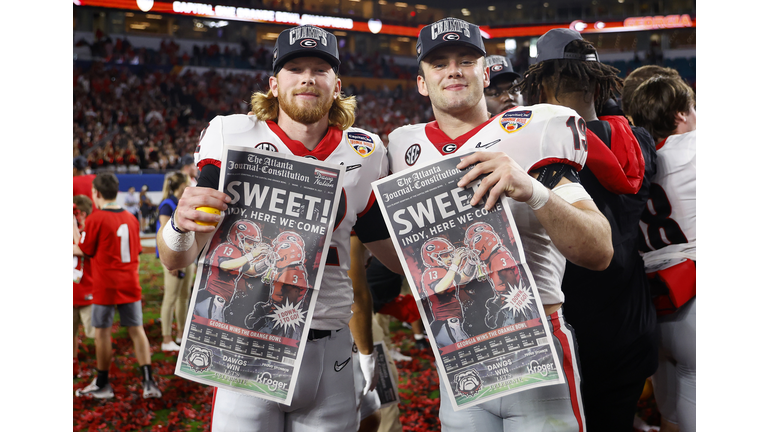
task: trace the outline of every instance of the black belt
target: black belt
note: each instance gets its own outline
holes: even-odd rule
[[[309,332],[308,336],[308,340],[315,340],[324,338],[332,335],[333,332],[338,332],[342,329],[334,330],[336,331],[330,330],[322,330],[310,329]]]

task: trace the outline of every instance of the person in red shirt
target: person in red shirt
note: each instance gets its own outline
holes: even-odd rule
[[[86,195],[93,203],[93,198],[91,193],[92,183],[93,179],[97,176],[94,174],[86,174],[85,170],[88,165],[88,162],[86,158],[82,156],[78,156],[73,159],[73,196],[80,195]]]
[[[79,340],[78,336],[80,325],[82,325],[86,337],[93,339],[96,334],[91,322],[91,306],[93,302],[92,286],[90,266],[82,255],[73,254],[73,337],[74,341],[73,352],[73,375],[77,376],[79,372],[78,354]],[[82,234],[84,236],[85,218],[92,213],[92,203],[88,195],[74,195],[73,200],[73,244],[76,249]]]
[[[161,393],[152,377],[149,341],[144,331],[141,298],[142,292],[138,275],[138,256],[141,250],[139,224],[135,217],[120,207],[116,200],[119,185],[114,173],[100,173],[93,181],[92,195],[96,206],[99,210],[91,214],[86,220],[85,234],[80,237],[79,250],[91,260],[93,290],[92,323],[96,330],[97,377],[85,388],[76,390],[76,396],[86,396],[105,399],[114,397],[114,393],[110,384],[108,373],[112,359],[111,331],[115,308],[119,310],[121,326],[127,327],[129,335],[133,342],[136,357],[143,374],[143,398],[162,397]]]

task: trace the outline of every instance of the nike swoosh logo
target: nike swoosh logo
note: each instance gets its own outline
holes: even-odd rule
[[[487,148],[492,146],[496,144],[502,140],[498,139],[497,140],[484,144],[481,142],[480,142],[474,147],[477,148]]]
[[[346,172],[348,172],[356,169],[361,168],[361,164],[354,164],[356,165],[351,165],[346,167]]]
[[[351,359],[351,357],[350,357],[342,363],[340,365],[337,360],[334,364],[334,369],[336,372],[340,372],[348,363]]]

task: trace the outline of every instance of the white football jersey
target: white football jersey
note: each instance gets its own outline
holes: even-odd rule
[[[643,255],[647,272],[651,272],[667,268],[679,263],[686,259],[696,260],[696,130],[688,133],[670,136],[657,147],[657,171],[652,180],[651,195],[641,219],[640,226],[645,238],[646,251]]]
[[[343,219],[333,232],[328,256],[311,325],[312,329],[335,330],[346,326],[352,314],[353,292],[352,285],[347,273],[350,266],[350,235],[357,218],[368,210],[375,200],[372,190],[371,183],[388,174],[387,150],[378,136],[359,128],[350,128],[344,131],[334,127],[330,128],[327,134],[314,150],[308,150],[301,142],[290,139],[276,123],[259,121],[255,116],[232,115],[214,118],[202,135],[195,157],[195,162],[201,170],[206,163],[220,166],[224,145],[250,147],[311,158],[346,166],[343,187],[343,194],[338,212],[343,212]],[[334,263],[334,250],[338,256],[338,264]]]
[[[516,107],[501,113],[469,132],[452,140],[438,128],[436,122],[400,127],[389,135],[388,154],[391,172],[395,173],[414,166],[425,165],[445,156],[469,153],[475,151],[503,152],[509,155],[527,172],[554,163],[566,163],[580,170],[586,162],[586,123],[573,109],[547,104]],[[528,205],[510,199],[509,203],[520,235],[528,265],[535,279],[543,305],[556,304],[564,301],[561,284],[565,268],[565,259],[552,242],[549,236]]]

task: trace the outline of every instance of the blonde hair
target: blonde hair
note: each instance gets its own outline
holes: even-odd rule
[[[163,185],[162,194],[162,199],[164,200],[170,197],[174,192],[177,189],[183,184],[188,183],[188,174],[178,171],[170,174],[166,177]]]
[[[342,130],[346,130],[354,124],[355,118],[355,111],[357,104],[355,96],[344,96],[341,93],[338,98],[334,99],[329,114],[329,126],[335,126]],[[265,92],[256,92],[252,95],[251,102],[251,110],[259,121],[277,121],[279,110],[279,102],[277,97],[273,95],[270,89]]]

